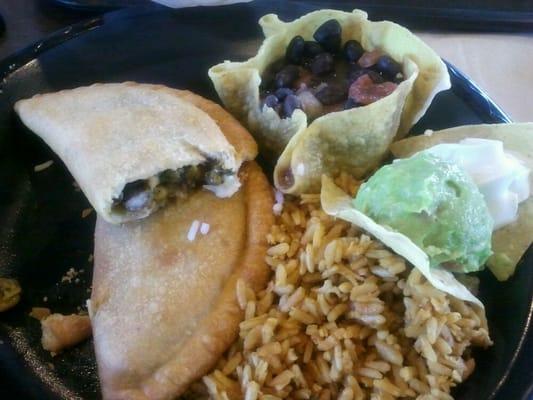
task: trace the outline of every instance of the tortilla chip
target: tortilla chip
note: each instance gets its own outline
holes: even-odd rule
[[[403,137],[425,112],[436,94],[450,87],[449,77],[445,65],[435,52],[405,28],[388,21],[376,22],[369,21],[365,12],[356,9],[351,13],[332,10],[320,10],[306,15],[292,22],[281,22],[275,14],[264,15],[259,22],[266,38],[256,56],[244,62],[225,62],[212,67],[208,74],[226,108],[245,124],[257,139],[264,155],[275,159],[281,155],[275,170],[275,184],[286,193],[319,192],[321,173],[331,174],[344,170],[357,177],[363,176],[377,165],[395,137]],[[283,57],[289,42],[296,34],[310,41],[315,30],[323,23],[332,18],[338,20],[342,27],[343,42],[352,39],[360,41],[366,50],[381,49],[397,61],[403,62],[405,79],[392,94],[370,105],[325,115],[308,124],[307,117],[303,111],[297,109],[290,118],[281,119],[274,110],[268,107],[260,108],[259,88],[263,72],[271,63]],[[280,178],[289,174],[294,183],[281,185]]]
[[[398,141],[391,146],[391,150],[395,156],[401,158],[408,157],[417,152],[441,143],[455,143],[466,138],[482,138],[502,141],[505,149],[524,162],[529,169],[533,171],[533,123],[474,125],[451,128]],[[517,221],[495,231],[492,238],[492,247],[494,254],[486,263],[498,280],[503,281],[508,279],[513,273],[522,256],[533,242],[533,197],[531,196],[519,205]],[[529,173],[530,189],[533,189],[533,173]]]

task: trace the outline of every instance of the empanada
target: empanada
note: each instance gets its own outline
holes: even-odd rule
[[[209,371],[236,337],[243,313],[236,300],[236,280],[241,279],[254,291],[261,291],[268,278],[268,269],[265,262],[267,244],[266,236],[273,222],[272,207],[272,191],[266,178],[255,163],[247,163],[241,170],[242,187],[234,196],[222,199],[207,191],[199,191],[177,204],[170,205],[149,218],[121,225],[112,225],[98,217],[95,236],[95,260],[90,312],[101,386],[105,399],[173,399],[185,390],[189,384]]]
[[[116,84],[100,84],[36,96],[16,103],[15,108],[23,123],[43,139],[62,159],[99,215],[110,223],[118,223],[143,218],[165,205],[169,198],[183,198],[202,186],[222,197],[230,196],[238,190],[239,182],[236,175],[242,162],[254,158],[257,152],[256,144],[246,130],[230,115],[217,105],[192,93],[169,88],[164,86],[127,82]],[[205,110],[211,111],[215,119],[211,118]]]

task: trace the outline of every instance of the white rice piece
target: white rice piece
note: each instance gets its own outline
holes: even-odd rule
[[[53,165],[54,161],[53,160],[49,160],[45,162],[34,166],[34,171],[36,172],[40,172],[48,168]]]
[[[255,292],[242,281],[237,282],[236,295],[240,310],[244,310],[244,319],[239,326],[239,336],[208,377],[203,377],[212,399],[230,400],[329,399],[350,400],[451,399],[450,391],[474,369],[475,363],[466,349],[471,346],[489,346],[491,342],[486,329],[467,303],[454,299],[431,286],[419,272],[379,243],[343,221],[325,215],[321,209],[319,196],[303,195],[301,199],[286,197],[282,212],[268,236],[269,246],[266,259],[273,275],[266,289]],[[339,178],[341,187],[346,187],[351,194],[356,192],[360,183],[347,176]]]
[[[202,235],[206,235],[209,232],[210,228],[210,224],[203,222],[202,222],[200,226],[200,232]]]
[[[273,211],[275,215],[280,215],[283,210],[284,196],[282,192],[278,190],[275,190],[275,203],[273,206]]]
[[[194,241],[200,227],[200,223],[198,220],[194,220],[191,225],[187,235],[187,239],[190,241]]]
[[[285,203],[284,202],[284,196],[282,192],[278,190],[276,190],[275,193],[275,202],[281,204]]]

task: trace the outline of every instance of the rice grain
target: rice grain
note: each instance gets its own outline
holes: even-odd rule
[[[239,327],[239,337],[213,371],[202,379],[204,390],[211,399],[245,400],[312,399],[370,400],[409,399],[451,399],[450,390],[470,375],[475,365],[468,349],[472,346],[487,346],[491,344],[483,317],[468,303],[456,299],[432,287],[419,272],[380,243],[349,224],[326,215],[321,209],[318,195],[303,195],[300,200],[284,195],[283,209],[267,238],[270,245],[266,260],[274,274],[266,289],[256,294],[239,281],[236,290],[237,301],[245,316]],[[347,191],[355,192],[359,184],[345,175],[337,179]]]

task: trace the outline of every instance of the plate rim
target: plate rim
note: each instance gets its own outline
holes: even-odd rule
[[[59,7],[64,7],[62,8],[83,12],[108,12],[122,9],[126,7],[136,7],[140,5],[143,6],[150,0],[144,0],[145,4],[137,4],[131,5],[127,4],[130,0],[116,0],[116,4],[108,4],[91,4],[91,2],[86,2],[75,0],[49,0],[54,4]]]
[[[117,19],[130,18],[146,12],[167,12],[178,13],[185,9],[178,9],[172,10],[158,4],[152,3],[113,11],[105,13],[96,17],[90,17],[76,23],[68,25],[1,59],[0,60],[0,101],[6,101],[2,97],[4,83],[11,75],[38,58],[42,54],[79,36],[112,23]],[[490,117],[490,122],[484,122],[488,124],[499,123],[512,123],[511,118],[493,101],[489,95],[465,74],[448,61],[443,60],[447,67],[452,83],[451,90],[479,114]],[[526,340],[533,324],[533,291],[529,295],[526,318],[524,324],[524,329],[520,335],[517,345],[508,364],[507,368],[490,394],[488,400],[492,400],[502,389],[506,383],[517,360],[521,354]],[[23,379],[17,374],[0,368],[0,372],[5,371],[5,375],[14,378],[19,384]],[[473,98],[484,99],[484,103],[472,101]],[[4,360],[0,357],[0,367],[4,364]],[[533,244],[526,252],[531,251]],[[310,8],[315,8],[311,2]],[[47,391],[49,388],[41,388]]]

